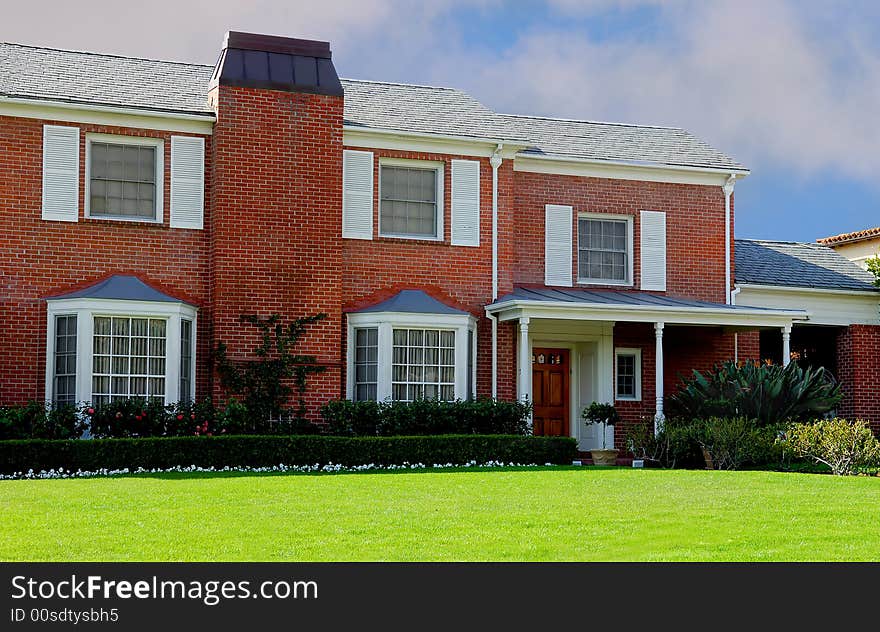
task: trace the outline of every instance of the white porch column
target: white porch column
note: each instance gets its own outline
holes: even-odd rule
[[[655,400],[656,410],[654,422],[655,430],[656,435],[662,430],[665,418],[663,409],[664,403],[664,376],[663,345],[663,338],[664,322],[657,322],[654,324],[655,332]]]
[[[783,366],[788,366],[791,360],[790,353],[790,348],[791,324],[781,327],[783,348],[782,359]]]
[[[520,317],[519,322],[520,333],[519,354],[519,398],[521,402],[530,399],[531,387],[531,350],[529,340],[529,317]]]

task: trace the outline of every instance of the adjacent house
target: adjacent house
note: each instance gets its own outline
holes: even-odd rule
[[[820,244],[831,247],[843,256],[863,268],[867,270],[867,260],[880,254],[880,226],[836,235],[815,240]]]
[[[230,32],[214,67],[0,43],[0,265],[0,402],[13,403],[31,399],[99,403],[138,395],[171,402],[220,395],[209,352],[222,340],[233,357],[247,357],[257,340],[239,319],[246,312],[290,318],[324,312],[328,317],[310,329],[300,349],[329,368],[311,379],[306,401],[311,415],[328,399],[526,398],[534,403],[534,433],[575,436],[584,451],[602,442],[579,418],[581,409],[595,399],[617,404],[625,423],[664,419],[664,400],[682,376],[725,359],[761,358],[773,339],[778,359],[787,364],[801,327],[812,327],[819,309],[790,299],[784,288],[762,301],[750,286],[786,284],[740,274],[742,242],[734,241],[734,187],[748,169],[682,129],[496,113],[458,89],[338,78],[328,43]],[[879,420],[875,380],[862,384],[861,361],[877,349],[876,295],[862,286],[822,293],[874,304],[873,316],[835,323],[837,372],[874,399],[850,398],[843,413]]]

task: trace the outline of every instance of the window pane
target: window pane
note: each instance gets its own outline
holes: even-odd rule
[[[380,223],[383,234],[423,237],[437,237],[437,170],[428,169],[388,166],[382,166],[380,180],[381,191],[380,206]]]
[[[455,335],[454,331],[431,329],[395,329],[393,333],[394,346],[392,352],[395,362],[392,368],[392,396],[395,400],[410,401],[420,398],[454,399],[455,366],[454,343]],[[452,348],[443,348],[444,343],[448,343]],[[443,366],[444,362],[448,362],[449,366]]]
[[[581,279],[598,281],[623,282],[627,281],[628,263],[627,222],[623,220],[609,220],[582,218],[578,220],[578,274]]]
[[[156,172],[156,147],[149,146],[115,143],[94,143],[90,143],[90,213],[95,216],[143,218],[154,219],[156,214]]]
[[[95,404],[123,399],[131,396],[145,396],[163,399],[165,388],[165,340],[166,320],[120,317],[94,317],[92,400]],[[181,335],[182,348],[186,348],[184,337],[189,335],[189,348],[191,349],[192,333],[182,326]],[[102,332],[110,335],[98,335]]]
[[[636,397],[636,356],[633,354],[617,354],[617,397],[622,398],[632,398]]]
[[[357,328],[355,332],[355,349],[354,384],[353,393],[355,401],[375,400],[377,395],[378,359],[378,328]]]
[[[54,360],[55,364],[53,386],[53,401],[60,404],[74,404],[76,400],[75,386],[76,382],[77,316],[73,314],[55,317],[55,347]]]

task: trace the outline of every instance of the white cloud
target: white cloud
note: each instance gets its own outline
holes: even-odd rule
[[[795,0],[719,0],[714,2],[641,0],[548,0],[549,6],[569,24],[517,24],[519,36],[502,41],[501,49],[471,35],[456,11],[474,7],[489,29],[508,7],[499,0],[436,0],[430,4],[399,0],[336,0],[293,2],[278,0],[152,1],[149,12],[123,13],[115,0],[82,0],[78,2],[18,4],[14,11],[6,11],[0,26],[1,40],[212,63],[217,56],[224,31],[233,29],[330,40],[339,72],[344,76],[445,84],[465,88],[492,107],[505,111],[683,126],[752,167],[771,165],[807,177],[827,168],[847,177],[872,181],[880,165],[880,127],[874,119],[880,108],[880,8],[873,3],[852,1],[845,4],[802,3]],[[642,7],[659,20],[650,27],[596,36],[590,28],[602,14],[626,15]]]

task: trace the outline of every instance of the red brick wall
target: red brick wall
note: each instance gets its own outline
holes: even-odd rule
[[[724,196],[720,186],[704,186],[590,178],[521,172],[515,173],[515,233],[517,241],[514,263],[514,283],[544,285],[544,232],[545,204],[570,204],[574,209],[572,273],[575,280],[577,269],[577,216],[579,212],[633,215],[634,253],[634,290],[640,286],[640,210],[666,211],[667,249],[667,292],[671,295],[724,303]]]
[[[709,372],[715,364],[733,359],[733,335],[715,327],[695,327],[667,325],[664,329],[664,394],[667,398],[676,392],[683,379],[689,379],[694,371]],[[614,347],[640,348],[642,353],[641,392],[641,401],[614,401],[622,420],[615,433],[615,442],[618,449],[625,449],[624,442],[627,427],[640,423],[652,423],[656,410],[655,359],[656,341],[653,323],[617,323],[614,327]],[[747,338],[745,345],[752,346],[751,341]]]
[[[837,339],[837,376],[840,382],[844,396],[838,408],[838,415],[851,420],[860,419],[870,422],[875,434],[880,435],[880,365],[877,361],[877,356],[880,349],[880,326],[872,325],[852,325],[839,331]]]
[[[480,159],[480,184],[481,210],[479,247],[451,246],[451,159],[479,160],[475,157],[385,150],[372,150],[374,154],[374,203],[373,240],[342,239],[343,278],[342,291],[346,307],[357,307],[370,302],[377,302],[400,288],[422,289],[442,300],[453,303],[468,311],[478,319],[477,332],[478,361],[477,368],[477,389],[479,395],[491,395],[491,323],[485,316],[484,307],[492,301],[492,171],[488,158]],[[444,233],[442,241],[402,239],[379,236],[379,163],[382,158],[398,158],[443,162],[443,218]],[[512,162],[506,160],[499,169],[499,233],[504,236],[499,241],[499,296],[512,291],[513,226],[511,208]],[[509,367],[509,358],[514,358],[511,325],[500,324],[499,329],[499,396],[515,397],[515,367]]]
[[[218,113],[212,155],[214,170],[214,210],[211,225],[213,330],[214,340],[226,343],[233,358],[249,357],[258,340],[256,328],[239,322],[241,314],[255,313],[263,318],[277,312],[286,320],[323,312],[328,318],[309,328],[296,352],[314,356],[329,369],[308,379],[307,404],[311,418],[317,416],[318,405],[341,394],[342,356],[340,343],[342,296],[341,219],[342,193],[342,127],[343,99],[339,97],[221,86],[210,95]]]
[[[160,286],[170,294],[189,299],[201,307],[198,330],[198,355],[205,358],[208,350],[209,310],[208,258],[210,230],[171,229],[169,225],[170,177],[170,132],[71,123],[0,116],[0,233],[0,327],[4,333],[0,337],[0,403],[9,404],[45,398],[46,307],[42,297],[96,281],[115,273],[136,274],[146,281]],[[90,132],[164,139],[164,196],[163,224],[156,224],[84,218],[85,162],[85,135]],[[77,223],[41,220],[42,142],[44,124],[73,125],[80,128],[80,215]],[[199,362],[197,372],[197,393],[205,393],[209,376],[204,364]],[[212,137],[206,137],[207,147],[211,147]]]

